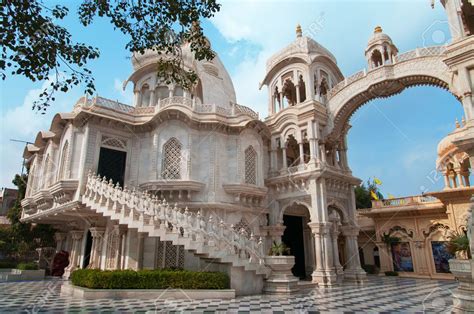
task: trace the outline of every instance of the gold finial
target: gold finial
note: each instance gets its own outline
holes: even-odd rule
[[[297,37],[302,37],[302,32],[301,25],[299,24],[297,24],[296,29],[296,33]]]
[[[381,26],[376,26],[374,30],[374,33],[382,33],[383,30],[382,30]]]
[[[455,123],[456,129],[459,128],[460,128],[460,124],[457,118],[456,119]]]

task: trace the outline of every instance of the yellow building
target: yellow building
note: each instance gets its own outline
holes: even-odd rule
[[[361,263],[365,265],[375,265],[381,274],[387,271],[397,271],[400,276],[443,279],[454,279],[453,275],[449,271],[448,260],[453,257],[446,249],[446,244],[452,234],[466,230],[466,222],[470,205],[470,199],[474,192],[474,187],[470,186],[469,176],[470,170],[469,156],[453,144],[453,140],[461,137],[468,127],[456,123],[456,129],[441,141],[438,146],[437,173],[432,179],[434,181],[443,180],[445,185],[442,191],[427,193],[423,195],[373,201],[372,208],[359,210],[358,222],[361,228],[361,232],[358,240]],[[395,237],[400,240],[396,243],[391,243],[383,240],[388,237]]]

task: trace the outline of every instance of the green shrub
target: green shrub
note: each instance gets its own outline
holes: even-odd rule
[[[398,276],[398,272],[394,271],[386,271],[385,274],[387,276]]]
[[[38,270],[38,266],[37,264],[33,262],[28,262],[30,263],[19,263],[16,267],[16,269],[25,270]]]
[[[227,274],[219,272],[200,272],[184,270],[142,270],[138,271],[130,270],[121,270],[105,271],[94,269],[80,269],[75,271],[71,275],[71,280],[73,285],[95,289],[165,289],[169,288],[180,289],[228,289],[230,286],[230,281]]]
[[[17,264],[16,262],[12,261],[0,261],[0,269],[4,268],[8,269],[15,268]]]
[[[376,273],[376,269],[375,265],[371,265],[367,264],[365,265],[362,266],[362,267],[366,272],[366,273],[370,274],[374,274]]]

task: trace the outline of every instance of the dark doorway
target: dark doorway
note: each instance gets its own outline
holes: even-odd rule
[[[107,180],[112,179],[114,184],[119,183],[121,187],[123,187],[124,181],[125,170],[126,156],[126,152],[101,147],[100,151],[98,168],[97,172],[101,177],[106,176]]]
[[[84,254],[84,256],[82,268],[84,268],[84,269],[88,266],[90,262],[90,258],[92,246],[92,236],[90,231],[87,232],[86,244]]]
[[[373,250],[373,252],[374,262],[377,267],[380,268],[380,262],[379,251],[378,247],[375,247]]]
[[[295,264],[292,270],[293,274],[297,277],[303,279],[306,277],[305,266],[304,238],[303,233],[303,217],[297,216],[283,215],[283,221],[286,228],[283,235],[282,240],[290,249],[290,254],[295,256]]]

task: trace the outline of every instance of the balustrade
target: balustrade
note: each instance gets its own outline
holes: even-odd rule
[[[229,225],[221,220],[216,220],[211,216],[206,220],[200,211],[192,212],[187,208],[179,208],[177,204],[171,205],[164,200],[159,200],[156,196],[142,191],[137,191],[134,187],[131,191],[124,185],[123,190],[118,183],[114,184],[111,179],[102,178],[90,172],[87,177],[86,189],[83,197],[116,213],[121,213],[126,217],[143,222],[143,224],[153,224],[163,230],[183,238],[189,238],[198,243],[216,248],[218,252],[226,252],[237,255],[251,263],[263,264],[263,258],[265,254],[263,248],[263,241],[261,237],[257,238],[252,234],[248,237],[244,229],[234,230],[234,225]]]

